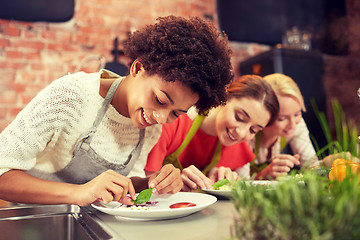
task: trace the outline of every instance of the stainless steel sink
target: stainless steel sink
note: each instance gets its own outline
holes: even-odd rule
[[[21,205],[7,208],[0,208],[0,240],[74,240],[97,240],[122,239],[102,222],[101,220],[85,208],[81,208],[75,205]]]

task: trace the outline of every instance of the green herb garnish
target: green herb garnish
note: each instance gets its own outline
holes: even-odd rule
[[[133,204],[140,204],[145,203],[149,201],[151,197],[153,188],[148,188],[150,189],[146,189],[140,192],[137,196],[135,200],[133,200],[131,201],[135,203]]]
[[[223,179],[221,180],[220,180],[213,184],[213,189],[218,190],[219,190],[219,188],[231,182],[227,179]]]

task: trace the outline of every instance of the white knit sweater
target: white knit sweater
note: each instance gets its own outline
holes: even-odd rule
[[[65,76],[53,82],[39,93],[18,115],[15,119],[0,135],[0,175],[11,169],[29,170],[34,169],[44,172],[51,173],[61,170],[71,161],[75,144],[81,134],[91,128],[96,117],[97,111],[101,106],[104,99],[99,95],[100,77],[120,77],[113,73],[103,70],[98,73],[89,74],[82,72]],[[112,163],[122,163],[126,161],[129,154],[138,142],[139,136],[139,129],[135,128],[130,119],[119,114],[112,105],[110,105],[91,142],[91,147],[102,157]],[[148,154],[159,138],[161,130],[161,125],[156,125],[146,128],[143,148],[139,158],[128,176],[145,176],[144,169]]]

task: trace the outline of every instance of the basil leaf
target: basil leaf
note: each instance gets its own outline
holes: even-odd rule
[[[150,199],[152,194],[152,190],[154,189],[150,188],[148,189],[146,189],[140,192],[137,196],[135,200],[131,200],[135,203],[133,204],[140,204],[148,202]]]
[[[221,180],[220,180],[213,184],[213,188],[217,190],[219,189],[219,187],[223,186],[231,182],[227,179],[223,179]]]

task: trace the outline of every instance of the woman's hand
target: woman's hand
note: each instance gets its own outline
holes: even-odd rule
[[[106,204],[112,201],[118,201],[128,205],[132,205],[133,203],[131,199],[135,200],[135,190],[133,185],[130,179],[112,170],[107,170],[96,177],[90,181],[84,184],[80,185],[75,189],[74,194],[77,204],[81,206],[87,206],[96,201],[99,201]],[[129,191],[130,197],[126,196]]]
[[[259,173],[256,177],[256,179],[276,179],[278,176],[287,174],[294,166],[295,165],[300,165],[299,156],[298,154],[294,155],[294,156],[287,154],[280,154],[275,156],[269,165]]]
[[[239,176],[237,172],[236,171],[232,171],[230,168],[221,166],[220,168],[215,167],[210,170],[208,176],[213,182],[216,182],[223,179],[227,179],[230,181],[239,179]]]
[[[196,188],[205,189],[211,189],[214,182],[209,178],[204,175],[200,170],[193,165],[190,166],[182,170],[182,179],[184,184],[182,190],[185,191],[190,191],[198,189]]]
[[[167,164],[162,167],[160,171],[154,173],[149,176],[149,188],[154,188],[157,193],[162,194],[171,193],[171,194],[179,192],[182,189],[183,185],[182,179],[181,177],[181,173],[179,169],[174,167],[172,164]]]

